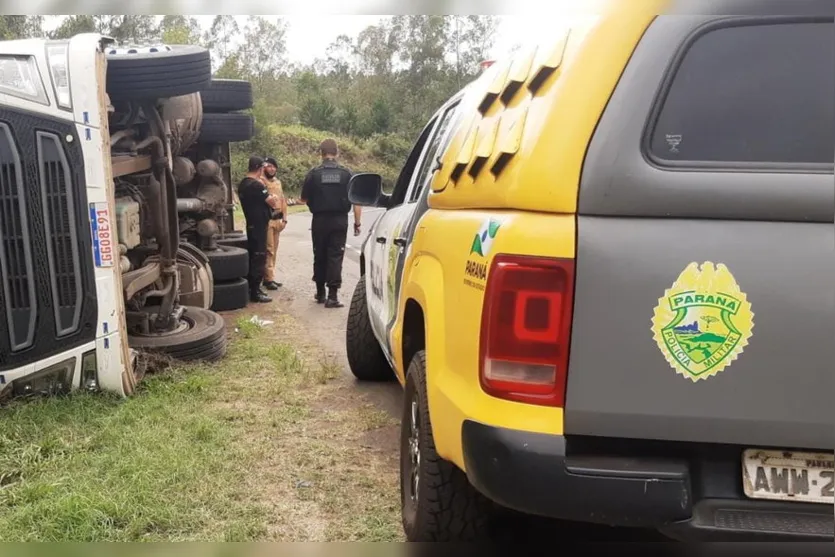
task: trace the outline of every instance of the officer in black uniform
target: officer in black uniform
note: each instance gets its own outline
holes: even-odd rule
[[[272,300],[261,288],[263,282],[266,259],[267,229],[274,210],[280,208],[280,200],[275,196],[269,194],[264,178],[265,161],[260,157],[254,156],[249,159],[248,173],[238,186],[238,194],[245,217],[249,258],[249,273],[248,278],[250,293],[250,301],[257,303],[268,303]]]
[[[338,148],[336,141],[332,139],[326,139],[320,146],[320,152],[323,160],[321,165],[314,168],[307,174],[303,186],[301,198],[308,206],[313,216],[311,229],[314,258],[314,271],[313,280],[316,284],[316,303],[324,303],[326,308],[340,308],[345,306],[339,301],[338,292],[342,285],[342,267],[349,223],[349,213],[353,207],[348,198],[348,184],[352,175],[351,171],[337,162]],[[354,206],[354,234],[359,235],[361,228],[361,207]],[[326,299],[325,286],[328,290]]]

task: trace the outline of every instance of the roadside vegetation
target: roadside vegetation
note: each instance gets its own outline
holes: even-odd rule
[[[82,32],[99,32],[129,44],[200,44],[210,49],[217,78],[246,79],[253,84],[255,105],[252,111],[256,124],[256,136],[252,141],[235,145],[234,181],[242,179],[244,158],[252,154],[273,154],[280,163],[279,175],[289,196],[298,195],[304,173],[319,160],[315,149],[323,137],[335,136],[343,150],[344,162],[354,170],[380,173],[390,188],[422,127],[448,98],[480,73],[480,63],[488,58],[497,35],[498,17],[487,15],[408,15],[384,16],[354,37],[341,35],[330,44],[325,56],[305,65],[288,59],[286,39],[291,20],[273,16],[251,16],[245,19],[230,15],[216,15],[209,26],[201,27],[194,17],[179,15],[64,15],[58,24],[41,16],[0,16],[0,39],[43,37],[65,39]]]
[[[3,427],[0,431],[0,541],[399,541],[400,535],[397,488],[389,455],[381,455],[362,444],[363,437],[391,424],[390,417],[359,400],[348,404],[339,364],[329,360],[313,361],[287,344],[272,339],[293,337],[295,325],[287,318],[263,330],[242,317],[236,324],[230,355],[220,366],[172,367],[147,379],[139,396],[123,401],[96,394],[20,401],[3,408]]]

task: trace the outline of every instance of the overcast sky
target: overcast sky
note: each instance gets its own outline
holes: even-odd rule
[[[283,16],[289,24],[287,39],[288,55],[291,61],[305,64],[324,56],[329,45],[341,34],[356,36],[366,27],[380,21],[381,15],[300,15]],[[551,0],[550,5],[544,5],[537,15],[499,15],[500,23],[492,58],[500,58],[517,44],[524,45],[548,39],[558,28],[568,24],[579,13],[567,7],[569,0]],[[211,15],[197,15],[196,18],[206,30],[215,16]],[[48,30],[56,27],[60,21],[59,16],[47,16],[45,24]],[[248,16],[237,16],[243,26]],[[273,20],[278,16],[263,16]]]

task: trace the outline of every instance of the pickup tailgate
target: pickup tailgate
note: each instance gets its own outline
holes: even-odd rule
[[[835,328],[832,279],[835,275],[833,229],[831,224],[774,223],[580,217],[575,309],[566,412],[567,433],[603,436],[742,444],[791,448],[826,448],[832,444],[832,341]]]

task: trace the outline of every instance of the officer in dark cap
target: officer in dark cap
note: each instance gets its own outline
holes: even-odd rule
[[[245,216],[249,258],[249,274],[248,279],[250,291],[250,301],[257,303],[268,303],[272,301],[261,288],[263,282],[267,248],[267,230],[274,211],[280,210],[280,199],[276,196],[270,194],[264,180],[265,160],[260,157],[254,156],[249,158],[248,172],[238,187],[238,196]]]
[[[342,285],[342,268],[349,223],[349,216],[352,206],[348,197],[348,184],[352,175],[351,171],[337,162],[339,152],[336,140],[327,139],[319,145],[323,163],[309,171],[305,179],[301,195],[302,201],[307,204],[313,216],[311,229],[314,257],[314,269],[313,280],[317,286],[315,300],[319,303],[324,303],[326,308],[340,308],[345,306],[339,301],[338,292]],[[361,228],[361,207],[354,206],[354,234],[359,235]]]

